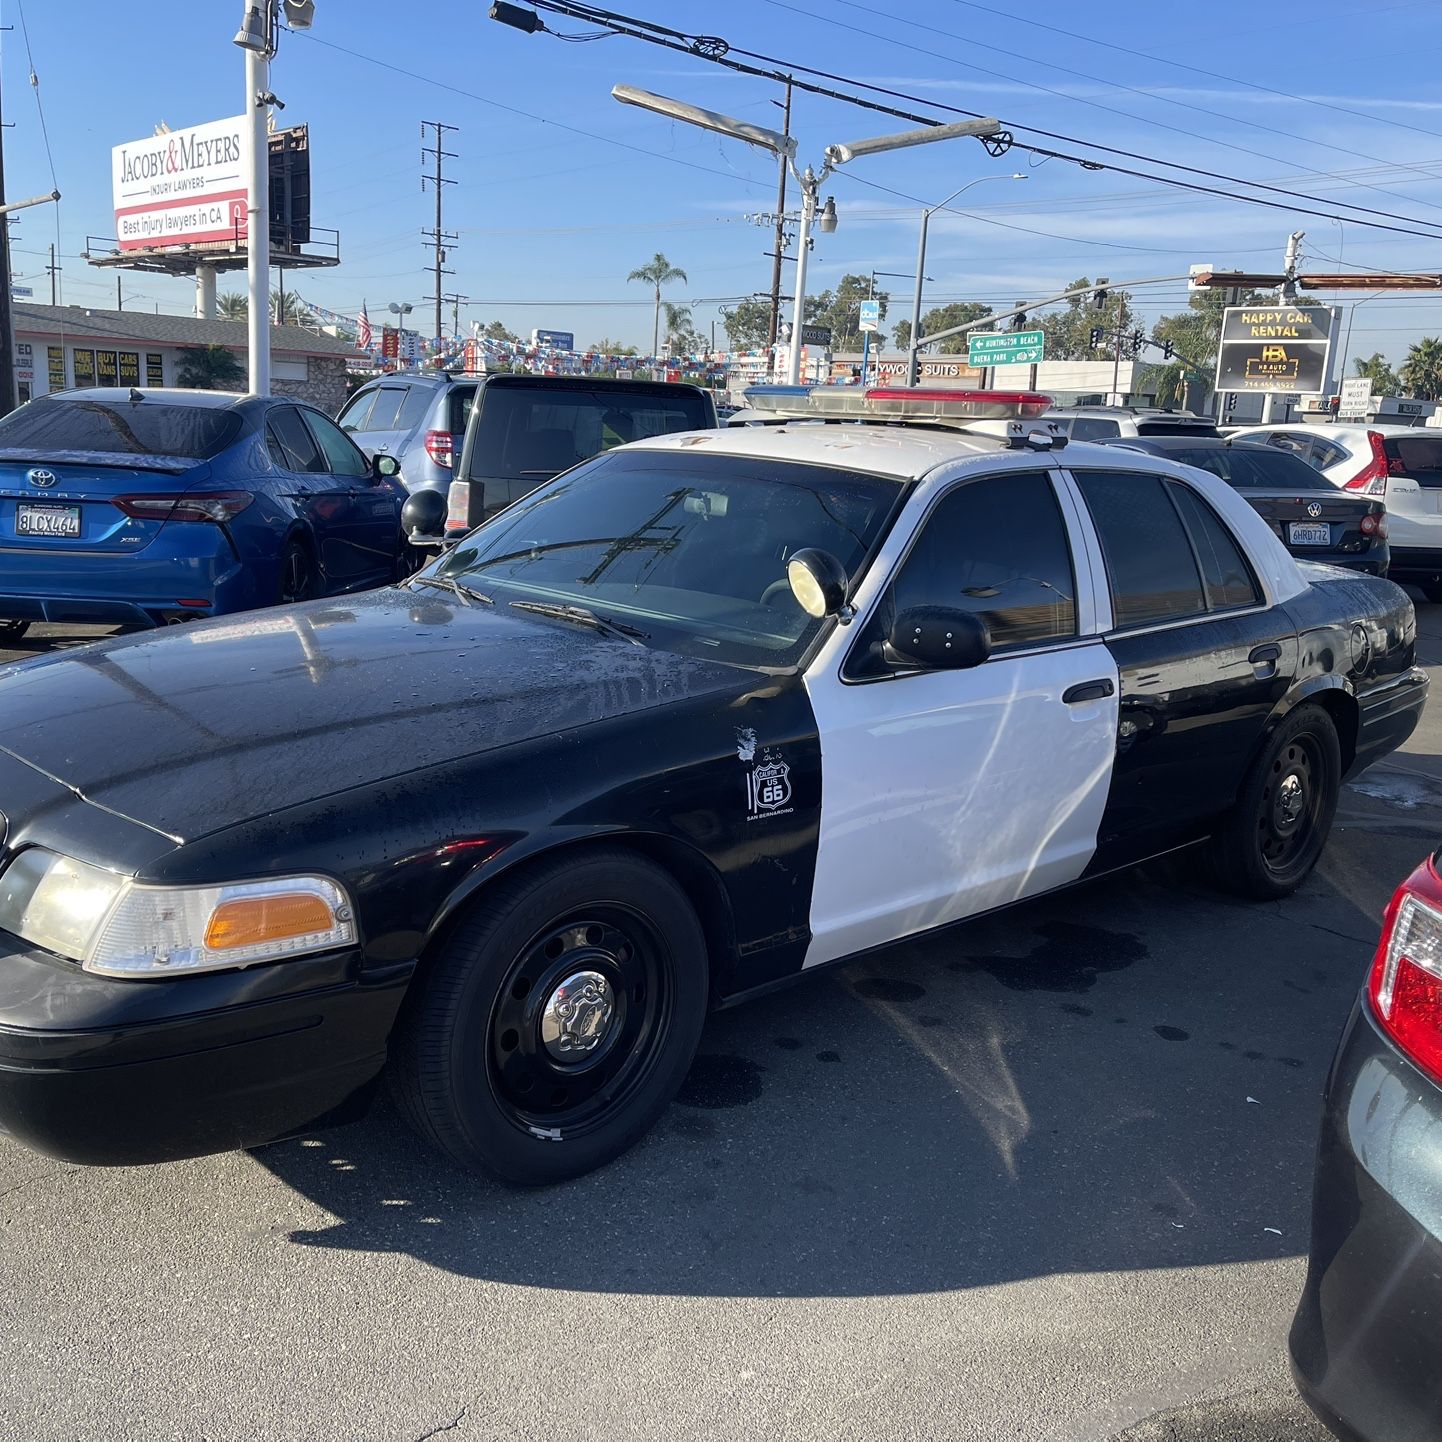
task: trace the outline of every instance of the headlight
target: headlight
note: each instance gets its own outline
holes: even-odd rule
[[[23,850],[0,876],[0,929],[80,963],[90,972],[117,977],[158,976],[231,968],[348,946],[357,940],[353,911],[345,892],[328,878],[302,876],[206,887],[167,887],[142,884],[102,869],[37,848]]]

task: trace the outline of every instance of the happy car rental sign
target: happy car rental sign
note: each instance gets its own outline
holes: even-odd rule
[[[237,117],[163,133],[112,148],[113,191],[117,237],[121,251],[243,239],[246,228],[246,159],[249,142],[247,118]]]

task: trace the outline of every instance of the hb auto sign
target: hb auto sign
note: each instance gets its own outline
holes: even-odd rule
[[[1229,308],[1224,312],[1216,385],[1218,392],[1319,393],[1325,388],[1334,317],[1330,309],[1319,307],[1266,306]]]
[[[246,227],[246,159],[249,140],[246,117],[238,117],[156,135],[114,147],[112,165],[116,230],[121,250],[152,249],[244,238]]]

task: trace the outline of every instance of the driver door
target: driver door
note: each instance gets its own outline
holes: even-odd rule
[[[1118,715],[1117,668],[1095,631],[1091,573],[1083,531],[1069,498],[1046,469],[1009,469],[914,496],[908,513],[922,516],[903,555],[857,594],[862,616],[849,627],[838,627],[805,676],[822,741],[823,793],[807,967],[977,914],[1079,878],[1095,851],[1115,754]],[[897,613],[922,604],[973,610],[988,624],[994,646],[989,660],[969,670],[928,670],[888,663],[882,646]]]

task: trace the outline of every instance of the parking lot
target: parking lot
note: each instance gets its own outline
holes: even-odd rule
[[[1248,906],[1211,891],[1186,857],[963,927],[714,1018],[681,1099],[649,1139],[608,1169],[550,1192],[516,1192],[461,1174],[417,1145],[384,1103],[365,1124],[260,1150],[147,1169],[88,1170],[57,1164],[0,1139],[0,1335],[7,1360],[0,1429],[12,1438],[779,1438],[1314,1439],[1323,1436],[1292,1396],[1281,1345],[1303,1274],[1312,1150],[1322,1078],[1393,886],[1438,839],[1442,729],[1435,706],[1407,747],[1345,790],[1337,826],[1318,872],[1288,901]],[[1442,666],[1442,609],[1419,603],[1423,662]],[[81,641],[40,627],[3,660]]]

